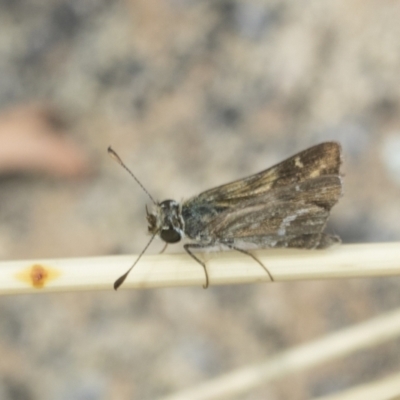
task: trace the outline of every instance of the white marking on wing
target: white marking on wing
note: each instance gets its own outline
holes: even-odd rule
[[[281,223],[277,232],[278,236],[285,236],[286,232],[286,228],[294,221],[295,221],[297,217],[307,213],[307,210],[305,209],[299,209],[295,214],[289,215],[283,219]]]

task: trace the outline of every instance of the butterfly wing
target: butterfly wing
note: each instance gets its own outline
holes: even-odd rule
[[[308,149],[262,172],[207,191],[184,202],[182,206],[182,215],[185,221],[185,232],[189,238],[202,242],[209,241],[245,240],[261,245],[268,237],[270,242],[289,243],[290,239],[298,238],[302,235],[321,235],[329,215],[330,210],[342,194],[342,184],[340,175],[341,155],[340,144],[333,142],[326,142]]]
[[[209,223],[207,228],[209,234],[219,239],[270,237],[272,241],[277,241],[283,238],[297,237],[301,235],[312,235],[321,233],[325,226],[331,209],[341,196],[342,190],[342,185],[340,176],[329,175],[312,179],[282,188],[275,188],[264,194],[243,202],[239,207],[229,209],[215,216]]]
[[[341,162],[341,146],[336,142],[325,142],[312,147],[301,152],[268,169],[261,172],[206,191],[197,196],[187,200],[185,203],[189,208],[192,203],[201,204],[209,203],[220,209],[234,207],[242,201],[256,196],[260,196],[272,189],[287,186],[321,176],[332,175],[339,175]]]

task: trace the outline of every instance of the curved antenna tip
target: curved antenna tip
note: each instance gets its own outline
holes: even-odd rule
[[[125,280],[127,276],[127,274],[124,274],[124,275],[120,277],[115,281],[113,286],[115,291],[117,291],[120,286],[122,285]]]
[[[114,290],[116,290],[123,284],[130,272],[138,262],[145,252],[153,240],[157,232],[155,232],[152,236],[149,241],[145,247],[136,259],[134,263],[132,265],[126,272],[115,281],[113,286],[114,288]]]

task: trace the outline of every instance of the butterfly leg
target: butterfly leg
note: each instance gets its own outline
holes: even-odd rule
[[[165,253],[164,252],[166,249],[168,245],[168,244],[166,241],[165,244],[161,251],[160,250],[159,254]]]
[[[269,277],[272,282],[274,281],[273,277],[270,272],[264,265],[261,261],[256,258],[253,254],[246,250],[244,250],[235,246],[231,244],[226,244],[230,249],[235,250],[242,253],[247,255],[254,259],[261,267],[265,270]]]
[[[208,288],[209,284],[209,279],[207,269],[205,263],[203,262],[197,257],[192,253],[191,249],[203,249],[209,247],[209,245],[208,244],[194,243],[188,243],[183,246],[186,252],[196,261],[203,267],[205,274],[206,282],[203,286],[204,289]]]

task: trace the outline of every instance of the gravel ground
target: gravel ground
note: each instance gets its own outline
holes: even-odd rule
[[[341,141],[345,157],[345,195],[333,212],[329,228],[347,243],[395,241],[400,239],[400,41],[400,3],[391,1],[228,1],[163,0],[109,1],[0,0],[0,109],[34,102],[50,104],[63,116],[71,138],[90,155],[95,173],[84,180],[64,180],[26,174],[3,177],[0,181],[0,258],[5,259],[75,257],[140,252],[147,240],[144,212],[147,196],[105,153],[111,143],[156,199],[186,198],[212,186],[259,171],[312,144],[331,139]],[[228,371],[266,360],[281,351],[373,317],[400,306],[400,277],[315,282],[286,283],[200,288],[174,288],[157,290],[12,296],[0,298],[0,398],[6,400],[55,400],[152,399],[203,382]],[[337,391],[398,372],[400,363],[400,339],[264,385],[234,399],[301,400]],[[156,242],[149,251],[158,252],[162,245]]]

